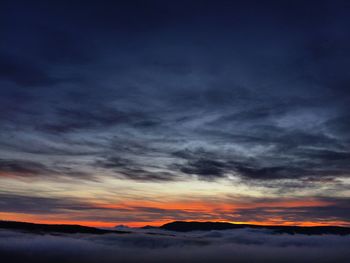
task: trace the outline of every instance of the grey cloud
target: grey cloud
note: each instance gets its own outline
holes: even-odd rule
[[[197,175],[202,179],[215,179],[220,177],[224,177],[224,173],[227,169],[228,168],[226,164],[222,162],[214,160],[206,159],[196,159],[198,160],[191,161],[185,165],[178,165],[181,172],[187,174],[192,174]]]
[[[159,171],[159,167],[155,166],[151,166],[134,161],[130,159],[113,156],[110,156],[104,159],[97,160],[94,165],[95,165],[101,168],[108,169],[114,171],[118,175],[122,177],[135,180],[148,181],[171,181],[177,178],[176,174],[163,170]],[[153,168],[158,168],[157,171]]]
[[[99,210],[103,210],[104,208],[92,205],[86,202],[79,200],[73,200],[69,198],[65,198],[43,197],[36,196],[20,195],[9,193],[0,193],[1,200],[0,203],[0,211],[5,212],[26,213],[47,215],[48,214],[56,214],[63,213],[67,211],[75,211],[92,210],[90,211]]]
[[[26,178],[26,177],[46,179],[50,178],[63,179],[64,177],[73,178],[83,178],[93,180],[93,176],[81,170],[68,165],[57,165],[41,163],[41,162],[23,160],[21,159],[0,159],[0,170],[1,176],[6,177],[13,177]]]
[[[245,221],[249,220],[256,221],[261,221],[268,220],[273,217],[277,217],[282,218],[287,221],[294,222],[311,221],[315,221],[327,223],[331,223],[333,221],[342,221],[349,222],[350,218],[350,213],[348,212],[349,206],[343,202],[339,202],[330,205],[322,206],[298,207],[284,208],[286,207],[264,207],[243,209],[239,209],[235,211],[235,213],[229,216],[230,219],[236,221]]]
[[[52,170],[45,165],[41,163],[31,161],[21,160],[14,160],[0,159],[0,171],[6,175],[6,173],[17,175],[27,176],[33,176],[45,174],[49,174],[53,173],[53,170]]]

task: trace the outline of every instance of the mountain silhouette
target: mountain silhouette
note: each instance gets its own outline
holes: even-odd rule
[[[269,226],[246,224],[236,224],[225,222],[197,222],[177,221],[169,223],[165,224],[160,227],[161,229],[179,232],[202,231],[218,230],[241,229],[245,228],[258,229],[264,229],[271,230],[275,233],[299,234],[310,235],[335,234],[334,235],[350,235],[350,228],[346,227],[334,226],[312,226],[308,227],[300,226]]]
[[[34,233],[60,233],[73,234],[77,233],[94,234],[100,234],[117,233],[122,234],[126,233],[130,233],[129,231],[109,230],[101,229],[97,228],[78,225],[54,224],[40,224],[23,222],[9,221],[0,221],[0,229],[8,229]]]
[[[237,224],[225,222],[205,222],[183,221],[175,221],[163,225],[159,227],[152,227],[148,226],[141,228],[147,230],[155,230],[159,229],[163,230],[179,232],[222,230],[245,229],[245,228],[252,229],[269,230],[276,234],[292,234],[315,235],[331,234],[336,235],[350,235],[350,227],[332,226],[312,226],[308,227],[298,226],[270,226],[247,224]],[[73,234],[77,233],[92,234],[107,234],[111,233],[124,234],[132,233],[132,231],[122,230],[113,230],[103,229],[78,225],[58,224],[40,224],[23,222],[9,221],[0,221],[0,229],[7,229],[33,233],[37,234],[54,233],[58,233]],[[145,233],[148,234],[157,234],[155,233]]]

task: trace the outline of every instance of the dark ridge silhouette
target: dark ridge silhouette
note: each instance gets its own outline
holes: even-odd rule
[[[225,222],[213,222],[175,221],[163,225],[158,228],[156,227],[145,226],[143,229],[148,230],[155,229],[159,229],[178,232],[205,231],[216,230],[224,230],[248,228],[255,229],[264,229],[272,231],[275,234],[282,234],[284,233],[289,234],[318,235],[328,234],[339,235],[350,235],[350,227],[330,226],[314,226],[310,227],[294,226],[270,226],[246,224],[237,224]],[[78,233],[91,234],[107,234],[111,233],[124,234],[132,233],[131,231],[111,230],[97,228],[78,225],[54,224],[40,224],[23,222],[9,221],[0,221],[0,229],[7,229],[33,233],[37,234],[54,233],[74,234]],[[161,233],[147,233],[146,234],[158,235]]]
[[[78,225],[53,224],[40,224],[23,222],[9,221],[0,221],[0,229],[6,229],[17,230],[27,232],[40,234],[49,233],[58,233],[73,234],[77,233],[94,234],[106,234],[111,233],[126,234],[132,232],[126,231],[112,230],[108,230],[91,227],[84,226]]]
[[[273,233],[278,233],[313,235],[331,234],[336,235],[350,235],[350,228],[346,227],[334,226],[314,226],[310,227],[296,226],[265,226],[261,225],[241,224],[236,224],[224,222],[196,222],[178,221],[165,224],[160,227],[161,229],[179,232],[202,231],[219,230],[240,229],[244,228],[261,229],[265,229],[273,231]]]

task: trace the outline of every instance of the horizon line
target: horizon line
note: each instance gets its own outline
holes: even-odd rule
[[[7,222],[24,223],[42,225],[54,225],[77,226],[99,228],[114,228],[118,226],[122,225],[128,228],[141,228],[149,226],[152,227],[160,227],[166,224],[177,222],[196,223],[226,223],[236,225],[242,225],[259,226],[263,227],[265,226],[269,227],[273,226],[288,227],[337,227],[350,228],[350,223],[344,222],[346,224],[334,224],[326,223],[328,224],[317,222],[303,222],[300,224],[289,224],[293,222],[277,223],[277,224],[257,222],[239,222],[227,221],[215,220],[211,221],[197,220],[177,220],[169,221],[159,224],[155,225],[151,222],[140,225],[138,221],[138,226],[134,226],[123,223],[117,224],[119,223],[113,223],[100,222],[100,225],[96,224],[89,224],[89,222],[83,221],[73,221],[69,222],[65,221],[50,221],[52,222],[44,221],[22,221],[12,220],[0,219],[0,222]],[[105,225],[108,224],[109,226]]]

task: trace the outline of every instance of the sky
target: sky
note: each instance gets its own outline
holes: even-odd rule
[[[241,223],[299,225],[350,225],[350,16],[350,3],[346,1],[151,1],[5,1],[0,4],[0,219],[49,223],[72,223],[95,226],[112,226],[120,224],[131,226],[158,225],[175,220],[222,221]]]

